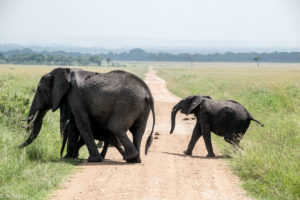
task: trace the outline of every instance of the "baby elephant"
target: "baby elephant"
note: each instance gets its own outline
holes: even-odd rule
[[[170,133],[173,133],[175,126],[175,120],[176,114],[179,110],[186,115],[190,114],[194,114],[197,119],[197,122],[194,128],[192,136],[187,149],[183,152],[187,155],[191,155],[194,147],[198,139],[203,135],[207,151],[208,151],[207,157],[215,157],[212,146],[211,139],[211,131],[220,136],[223,136],[225,141],[233,145],[238,146],[240,141],[250,125],[250,121],[252,120],[258,123],[262,126],[264,126],[262,123],[254,119],[250,114],[242,105],[235,101],[231,100],[227,100],[221,101],[212,99],[208,96],[196,95],[194,96],[189,96],[183,99],[178,103],[174,106],[171,115],[171,129]]]

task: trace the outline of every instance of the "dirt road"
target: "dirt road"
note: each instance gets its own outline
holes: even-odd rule
[[[187,117],[178,113],[176,127],[173,135],[169,135],[170,125],[170,111],[179,98],[173,95],[167,90],[165,81],[155,75],[155,71],[150,68],[146,78],[146,82],[149,86],[155,99],[156,119],[156,123],[155,132],[159,132],[158,139],[154,139],[147,157],[142,153],[142,164],[128,164],[123,161],[121,155],[113,148],[109,148],[105,161],[101,163],[85,163],[80,166],[80,170],[76,173],[70,176],[62,183],[61,188],[52,195],[51,199],[59,200],[64,199],[112,199],[117,200],[121,199],[136,200],[163,200],[199,199],[203,200],[207,199],[212,200],[219,199],[221,200],[250,199],[244,196],[244,192],[239,186],[239,179],[231,173],[225,162],[220,156],[212,159],[208,159],[204,156],[207,154],[202,137],[200,138],[193,152],[193,157],[184,156],[183,151],[187,147],[195,121],[189,117],[189,120],[182,120]],[[142,144],[143,151],[152,123],[152,118],[150,114],[146,132]]]

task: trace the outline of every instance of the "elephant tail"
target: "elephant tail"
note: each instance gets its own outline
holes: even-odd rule
[[[153,140],[153,136],[152,136],[154,131],[155,121],[155,117],[154,102],[152,95],[149,99],[148,97],[148,101],[149,101],[152,114],[153,119],[153,123],[151,132],[147,140],[145,148],[145,154],[147,155],[148,150],[151,145]]]
[[[264,124],[263,124],[257,120],[253,118],[250,118],[250,120],[254,121],[259,124],[263,127],[264,127]]]

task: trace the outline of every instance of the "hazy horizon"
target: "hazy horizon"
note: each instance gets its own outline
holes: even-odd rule
[[[240,1],[236,0],[220,1],[215,0],[207,1],[194,0],[178,1],[165,0],[161,1],[156,0],[148,1],[135,0],[121,1],[116,0],[106,1],[87,0],[89,1],[70,0],[62,1],[57,0],[47,1],[29,0],[25,1],[9,0],[0,0],[0,44],[13,44],[46,46],[53,45],[90,47],[102,47],[112,49],[135,47],[146,48],[202,48],[213,49],[217,48],[240,49],[300,49],[300,2],[296,0],[262,0]]]

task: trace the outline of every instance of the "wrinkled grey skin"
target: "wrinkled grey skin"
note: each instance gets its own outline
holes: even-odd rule
[[[67,141],[70,141],[67,149],[67,153],[64,157],[65,159],[74,158],[78,158],[80,148],[85,144],[83,139],[80,135],[73,118],[68,110],[65,106],[61,106],[60,109],[60,125],[61,135],[63,139],[60,154],[61,158]],[[100,154],[104,160],[106,155],[109,144],[116,147],[117,149],[120,153],[122,155],[124,154],[124,150],[118,138],[116,137],[112,134],[105,130],[95,130],[92,125],[94,139],[96,139],[100,141],[97,145],[98,149],[100,147],[99,144],[103,141],[104,141],[104,145],[101,153]]]
[[[145,151],[146,153],[152,142],[152,137],[155,121],[154,105],[153,98],[149,89],[144,82],[133,74],[122,71],[114,71],[107,73],[97,73],[77,69],[61,68],[57,68],[42,77],[39,83],[29,112],[28,119],[27,131],[31,130],[31,133],[25,142],[19,146],[22,147],[29,145],[39,134],[43,118],[47,111],[52,108],[53,112],[63,105],[67,107],[71,114],[75,124],[88,149],[89,153],[88,161],[93,162],[101,162],[102,158],[95,143],[92,129],[102,130],[106,130],[118,138],[125,150],[122,158],[127,161],[134,160],[140,160],[140,147],[150,110],[152,111],[153,119],[152,131],[147,140]],[[130,130],[133,136],[133,144],[126,134],[126,130]]]
[[[250,114],[242,105],[235,101],[231,100],[227,100],[221,101],[212,99],[208,96],[196,95],[194,96],[189,96],[183,99],[178,103],[174,106],[171,115],[171,129],[170,133],[174,132],[176,114],[179,110],[186,115],[190,114],[194,114],[197,119],[197,122],[194,128],[192,136],[189,143],[188,148],[183,152],[187,155],[191,155],[194,147],[198,139],[203,135],[207,151],[208,151],[207,157],[215,157],[212,146],[211,139],[211,132],[215,133],[216,135],[224,137],[225,141],[233,145],[238,146],[240,141],[247,130],[250,124],[251,120],[255,121],[262,126],[264,126],[263,124],[253,118]]]

